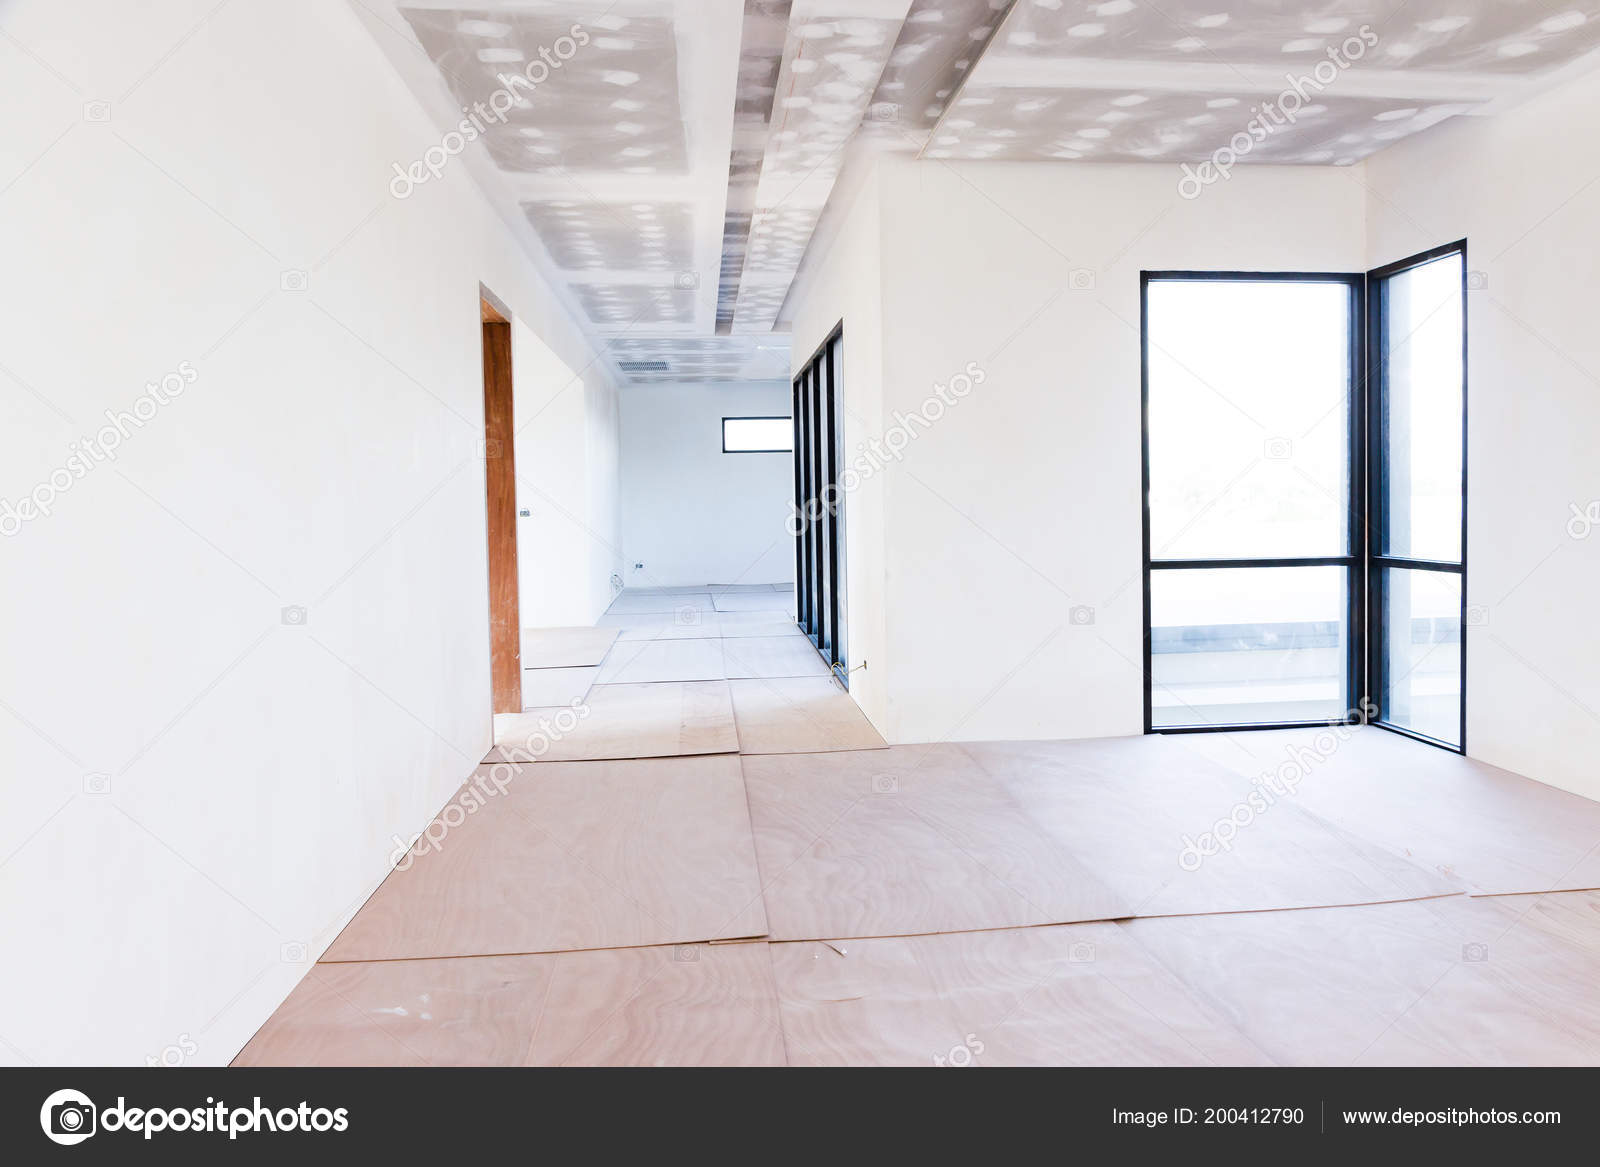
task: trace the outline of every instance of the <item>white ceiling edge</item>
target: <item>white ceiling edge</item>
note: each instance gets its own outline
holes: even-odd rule
[[[1600,70],[1600,47],[1550,71],[1543,74],[1522,79],[1522,84],[1500,96],[1486,102],[1471,112],[1471,116],[1496,116],[1583,77]]]
[[[1259,89],[1264,95],[1283,91],[1290,82],[1284,67],[1198,61],[1164,62],[1095,58],[1043,59],[1001,55],[983,58],[983,86],[1093,90],[1118,88],[1134,91],[1197,93],[1231,93]],[[1532,85],[1532,79],[1495,74],[1393,69],[1359,68],[1340,74],[1336,91],[1339,96],[1392,98],[1436,102],[1483,102]]]
[[[777,315],[774,331],[793,335],[793,311],[806,294],[819,266],[832,249],[845,221],[853,209],[874,169],[884,156],[910,157],[905,151],[887,151],[882,144],[862,134],[858,134],[847,146],[830,198],[824,206]],[[792,365],[811,354],[791,349]]]

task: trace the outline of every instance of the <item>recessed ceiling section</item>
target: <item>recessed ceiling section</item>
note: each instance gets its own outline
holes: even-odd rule
[[[607,353],[634,383],[661,384],[684,382],[720,382],[788,381],[790,370],[790,346],[788,336],[774,335],[764,337],[740,336],[665,339],[653,338],[614,338],[608,342]]]
[[[507,172],[604,169],[636,174],[684,174],[688,166],[685,129],[679,103],[678,63],[674,25],[670,19],[593,11],[570,4],[544,4],[538,12],[521,8],[471,9],[403,8],[399,9],[459,104],[470,112],[477,102],[495,110],[494,95],[503,91],[515,98],[503,120],[486,118],[484,140],[498,167]]]
[[[920,149],[969,69],[976,63],[1014,0],[913,0],[863,123],[864,131],[884,141],[888,148]]]
[[[862,122],[910,8],[910,0],[860,0],[848,6],[840,0],[794,0],[756,192],[755,207],[733,317],[734,332],[770,332],[810,236],[838,176],[845,147]]]
[[[745,0],[738,84],[734,113],[733,141],[729,159],[728,194],[724,222],[724,237],[718,283],[717,332],[724,333],[731,331],[740,278],[747,252],[756,196],[787,37],[791,0]]]
[[[573,200],[556,200],[524,204],[524,212],[556,264],[566,271],[642,271],[693,274],[694,219],[692,209],[681,204],[665,203],[611,204]]]

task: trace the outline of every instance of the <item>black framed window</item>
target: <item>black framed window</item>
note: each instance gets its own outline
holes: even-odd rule
[[[1459,750],[1465,749],[1466,505],[1466,243],[1462,240],[1369,272],[1370,446],[1370,586],[1369,671],[1375,724]]]
[[[1359,645],[1364,597],[1359,496],[1362,277],[1346,274],[1151,272],[1142,281],[1144,360],[1145,725],[1148,731],[1286,727],[1348,721],[1357,707],[1363,679]]]
[[[793,448],[792,418],[787,416],[722,417],[722,453],[789,453]]]
[[[842,465],[843,434],[842,326],[838,326],[793,380],[794,507],[796,517],[796,620],[842,683],[848,687],[845,596],[841,585],[844,565],[844,497],[838,486]]]
[[[1284,727],[1362,721],[1456,750],[1464,750],[1466,586],[1466,246],[1464,240],[1361,274],[1149,272],[1142,274],[1144,443],[1145,727],[1147,732]]]

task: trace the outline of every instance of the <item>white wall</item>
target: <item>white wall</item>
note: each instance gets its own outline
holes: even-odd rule
[[[513,389],[518,512],[529,512],[518,519],[519,617],[523,628],[589,625],[615,596],[608,581],[620,561],[617,468],[619,442],[617,393],[595,377],[589,386],[521,320],[513,320]]]
[[[767,383],[628,386],[621,391],[621,501],[627,585],[636,587],[732,583],[786,583],[794,578],[794,543],[786,525],[793,495],[793,462],[789,453],[722,453],[722,418],[729,416],[790,416],[792,394],[788,382]]]
[[[878,171],[874,168],[827,215],[838,224],[830,239],[810,255],[785,308],[793,314],[792,352],[796,371],[842,321],[842,375],[843,443],[845,466],[854,468],[866,445],[884,430],[884,315],[882,274],[883,206]],[[845,541],[846,652],[853,698],[880,733],[889,734],[890,702],[886,664],[889,651],[886,616],[886,511],[891,475],[858,471],[858,484],[843,497]]]
[[[0,46],[0,320],[0,499],[26,495],[151,382],[187,362],[195,380],[58,496],[53,511],[0,542],[0,784],[0,928],[8,953],[0,988],[0,1062],[139,1063],[186,1039],[199,1063],[226,1062],[294,984],[389,867],[393,836],[418,831],[490,745],[490,702],[478,283],[487,284],[571,368],[593,368],[586,346],[461,168],[397,203],[388,192],[392,162],[411,160],[438,137],[350,7],[315,0],[61,4],[13,0]],[[590,526],[601,544],[618,543],[604,483],[610,387],[592,371],[562,397],[563,440],[591,444]],[[583,562],[596,612],[612,563]],[[86,99],[114,98],[110,121],[85,121]],[[305,626],[283,624],[282,608],[307,607]],[[310,272],[303,292],[281,278],[290,268]]]
[[[851,543],[851,645],[860,646],[855,618],[862,610],[882,612],[882,631],[868,630],[870,691],[858,681],[853,692],[890,740],[1061,738],[1139,733],[1142,724],[1139,272],[1159,268],[1362,270],[1366,258],[1361,168],[1245,167],[1192,202],[1178,197],[1174,167],[1162,165],[959,164],[886,159],[795,304],[795,353],[804,353],[842,315],[847,362],[881,317],[882,351],[868,353],[850,389],[856,435],[883,435],[973,364],[984,382],[923,429],[870,485],[882,493],[870,504],[864,489],[846,500],[851,523],[862,508],[885,537],[881,551]],[[1093,624],[1073,624],[1071,610],[1093,608]],[[870,258],[874,231],[881,238],[876,272]]]
[[[1600,575],[1600,533],[1575,540],[1567,524],[1600,497],[1600,334],[1595,322],[1600,275],[1600,163],[1600,76],[1591,76],[1495,118],[1457,119],[1368,160],[1369,263],[1378,264],[1464,237],[1468,240],[1468,267],[1487,275],[1487,287],[1469,294],[1469,480],[1468,595],[1486,621],[1468,631],[1468,753],[1590,797],[1600,797],[1600,780],[1591,761],[1600,747],[1600,628],[1591,613]]]

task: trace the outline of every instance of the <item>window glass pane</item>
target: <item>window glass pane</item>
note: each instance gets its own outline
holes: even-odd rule
[[[1461,576],[1452,573],[1391,568],[1380,569],[1386,633],[1379,707],[1382,720],[1453,745],[1460,744]]]
[[[723,418],[723,444],[725,452],[789,452],[792,448],[793,428],[791,419],[786,417],[764,417],[760,418]]]
[[[1271,568],[1152,571],[1151,576],[1151,658],[1154,726],[1214,725],[1343,719],[1347,709],[1347,569],[1340,567]]]
[[[1153,280],[1148,286],[1148,364],[1151,551],[1152,559],[1253,558],[1342,555],[1348,551],[1350,334],[1351,288],[1342,283]]]
[[[1385,332],[1384,449],[1387,489],[1385,553],[1396,556],[1458,562],[1461,556],[1463,369],[1463,256],[1448,256],[1388,278],[1384,285]]]

